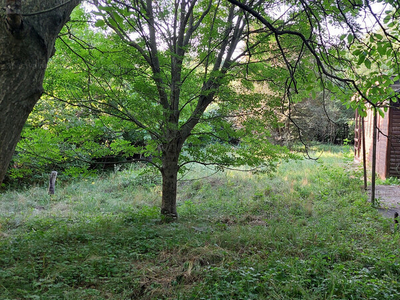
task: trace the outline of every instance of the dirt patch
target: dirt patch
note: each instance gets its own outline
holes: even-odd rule
[[[378,209],[381,214],[387,217],[394,217],[394,212],[400,212],[400,185],[376,185],[375,197],[378,201],[379,208]],[[368,191],[369,196],[371,191]]]

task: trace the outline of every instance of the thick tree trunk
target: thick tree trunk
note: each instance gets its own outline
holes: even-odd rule
[[[6,171],[27,118],[43,92],[42,84],[47,63],[54,51],[54,44],[58,34],[68,19],[74,7],[79,4],[79,0],[68,1],[54,0],[27,0],[22,2],[17,0],[0,0],[0,8],[6,8],[6,17],[0,19],[0,184],[4,178]]]
[[[16,91],[2,93],[0,100],[0,182],[3,180],[8,166],[14,152],[15,147],[19,140],[20,134],[29,114],[40,97],[42,92],[41,83],[37,84],[43,76],[44,71],[37,70],[35,73],[28,71],[19,73],[21,76],[13,76],[11,75],[7,78],[13,78],[15,82],[21,83],[21,85],[17,84],[13,86],[18,90],[21,90],[20,94]],[[4,91],[11,87],[6,84],[7,80],[3,81],[3,75],[0,79],[0,90]],[[7,72],[2,71],[2,75]]]
[[[176,220],[178,217],[176,204],[177,196],[177,178],[179,169],[178,160],[181,148],[176,140],[174,140],[167,144],[163,145],[162,154],[162,200],[161,214],[164,219],[164,221],[168,222]]]

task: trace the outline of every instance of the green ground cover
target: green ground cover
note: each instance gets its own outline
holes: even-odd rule
[[[333,147],[326,150],[318,162],[307,160],[293,161],[280,165],[276,174],[254,174],[246,172],[227,171],[205,178],[213,172],[203,167],[194,167],[179,184],[179,221],[168,224],[159,224],[160,190],[160,178],[150,173],[140,176],[137,168],[67,184],[58,184],[54,198],[49,200],[46,184],[25,190],[4,192],[0,197],[0,299],[252,299],[400,299],[400,253],[399,234],[390,219],[384,219],[367,202],[367,197],[362,189],[361,175],[352,165],[351,151],[345,147]]]

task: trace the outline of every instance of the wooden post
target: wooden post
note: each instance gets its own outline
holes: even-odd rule
[[[365,118],[363,117],[361,118],[362,136],[362,147],[363,163],[364,181],[364,190],[367,190],[367,177],[366,162],[366,158],[365,133]]]
[[[377,124],[378,112],[376,107],[374,107],[374,111],[373,128],[373,140],[372,163],[371,192],[371,202],[374,207],[375,205],[375,194],[376,168],[376,153],[377,133]]]
[[[57,172],[56,171],[52,171],[50,175],[49,185],[49,189],[48,192],[50,196],[55,194],[55,183],[57,175]]]

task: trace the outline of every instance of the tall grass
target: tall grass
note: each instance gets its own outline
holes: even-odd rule
[[[399,235],[390,220],[382,218],[367,202],[358,173],[354,169],[348,149],[334,146],[321,154],[317,148],[315,154],[322,157],[318,161],[304,160],[282,163],[276,174],[254,174],[246,172],[226,171],[212,176],[213,171],[203,167],[195,167],[179,182],[178,211],[181,217],[177,223],[159,224],[160,190],[159,176],[153,174],[139,175],[140,170],[133,169],[58,187],[52,200],[46,193],[46,185],[22,191],[11,191],[0,195],[0,299],[400,299],[399,266]]]

